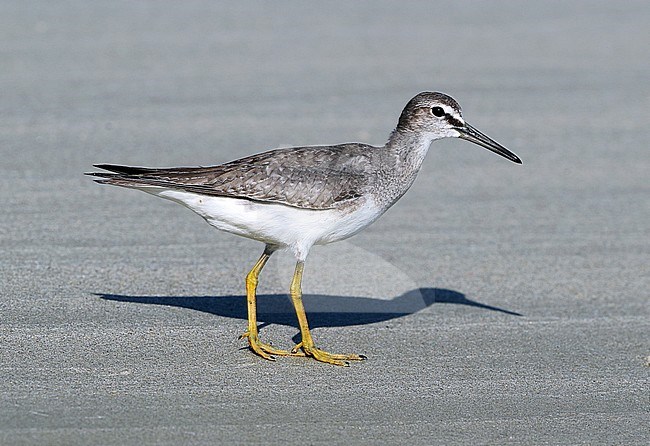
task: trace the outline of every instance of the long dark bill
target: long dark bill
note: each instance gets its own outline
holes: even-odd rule
[[[495,153],[504,157],[517,164],[522,164],[521,160],[518,156],[483,133],[466,122],[463,127],[456,128],[460,134],[460,138],[464,139],[483,147]]]

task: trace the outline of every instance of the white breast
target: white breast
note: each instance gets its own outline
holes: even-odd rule
[[[291,207],[279,204],[263,203],[242,199],[199,195],[194,193],[155,187],[143,187],[141,190],[182,204],[201,216],[211,225],[224,231],[280,247],[288,247],[300,261],[305,259],[312,245],[317,244],[326,244],[345,239],[355,234],[376,220],[384,211],[376,206],[372,200],[359,201],[355,206],[344,207],[343,209],[311,210]]]

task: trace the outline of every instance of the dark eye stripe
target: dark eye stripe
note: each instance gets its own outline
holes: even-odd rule
[[[445,116],[448,123],[456,127],[462,127],[463,125],[463,123],[459,120],[453,116],[449,114],[446,114]]]

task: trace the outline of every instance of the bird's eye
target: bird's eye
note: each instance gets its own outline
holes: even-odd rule
[[[432,107],[431,111],[433,115],[437,117],[441,117],[445,115],[445,113],[442,107],[436,106],[437,107]]]

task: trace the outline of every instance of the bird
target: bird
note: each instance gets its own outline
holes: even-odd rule
[[[449,95],[438,92],[421,92],[408,101],[383,147],[354,142],[349,143],[278,148],[214,166],[198,167],[151,168],[109,164],[94,164],[103,171],[87,173],[99,183],[140,190],[180,204],[195,212],[217,229],[264,243],[264,251],[245,278],[248,318],[247,330],[239,337],[247,339],[249,349],[264,359],[275,361],[277,356],[301,356],[340,366],[348,366],[350,362],[368,359],[363,354],[335,354],[317,347],[311,334],[302,299],[302,280],[305,262],[312,247],[344,240],[356,234],[373,223],[403,196],[413,184],[432,142],[444,138],[460,138],[481,146],[517,164],[523,164],[518,156],[465,121],[459,103]],[[290,250],[296,262],[289,289],[289,294],[297,316],[301,340],[290,350],[281,349],[260,340],[257,319],[256,293],[260,274],[272,254],[281,249]]]

